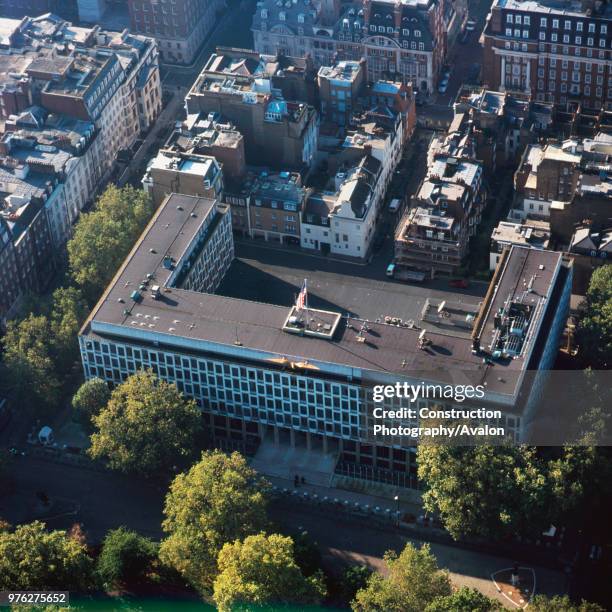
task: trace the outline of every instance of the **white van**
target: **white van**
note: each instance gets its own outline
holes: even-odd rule
[[[398,211],[401,205],[401,200],[397,198],[393,198],[388,207],[389,212],[394,213]]]

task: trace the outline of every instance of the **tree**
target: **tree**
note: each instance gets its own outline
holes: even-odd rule
[[[586,306],[578,325],[578,337],[581,353],[586,364],[598,369],[609,369],[612,364],[612,265],[607,264],[598,268],[593,272],[586,295]]]
[[[107,458],[110,467],[128,473],[151,475],[167,472],[174,466],[183,464],[193,457],[195,445],[201,430],[201,413],[192,400],[186,400],[174,385],[158,379],[150,372],[141,371],[129,377],[113,391],[107,405],[92,420],[96,430],[91,437],[90,455],[95,459]]]
[[[449,595],[437,597],[425,608],[425,612],[500,612],[506,609],[500,603],[486,596],[474,588],[463,587]]]
[[[185,473],[178,475],[172,483],[165,501],[163,529],[169,536],[160,545],[160,559],[169,566],[173,567],[198,590],[205,591],[211,589],[217,570],[217,556],[223,545],[263,531],[267,524],[266,510],[269,485],[247,463],[243,456],[238,453],[226,455],[218,451],[203,453],[201,460]]]
[[[58,371],[67,373],[78,356],[79,349],[78,340],[78,332],[88,313],[87,304],[78,288],[72,287],[61,287],[54,291],[50,316],[50,325],[52,337],[52,344],[55,355],[55,360]]]
[[[76,538],[70,537],[63,531],[47,531],[43,523],[37,521],[32,523],[20,526],[13,531],[0,531],[0,590],[86,590],[92,586],[92,561],[87,553],[85,545]]]
[[[317,543],[311,538],[307,531],[302,531],[293,538],[293,547],[295,560],[302,572],[306,576],[311,576],[320,570],[322,558],[320,550]]]
[[[97,562],[97,573],[106,588],[115,588],[123,584],[131,585],[140,582],[145,579],[152,565],[157,558],[157,546],[153,541],[123,527],[109,531],[106,535]]]
[[[111,184],[98,200],[95,210],[81,216],[75,227],[74,235],[68,244],[69,262],[72,276],[81,287],[90,301],[94,302],[112,278],[152,215],[154,209],[151,200],[145,192],[128,186],[121,189]]]
[[[529,602],[529,609],[533,612],[604,612],[604,608],[596,604],[587,602],[583,600],[580,604],[574,605],[567,595],[563,596],[556,596],[549,598],[543,595],[537,595]]]
[[[31,413],[43,416],[56,406],[59,399],[59,382],[56,376],[49,345],[50,329],[47,317],[31,315],[19,322],[9,322],[3,343],[4,349],[4,368],[5,390],[16,406],[22,407]]]
[[[439,569],[436,560],[427,544],[418,549],[409,543],[398,556],[392,551],[386,552],[384,559],[388,567],[388,576],[384,577],[378,573],[373,573],[368,580],[366,587],[358,591],[351,605],[354,612],[422,612],[428,604],[438,597],[451,595],[451,585],[448,572]]]
[[[373,572],[369,567],[362,565],[355,565],[349,567],[343,572],[339,586],[340,588],[340,596],[343,602],[350,603],[355,597],[358,591],[366,588],[369,579]]]
[[[321,572],[306,578],[295,561],[292,538],[276,534],[268,535],[263,534],[249,536],[243,541],[238,540],[233,543],[226,543],[221,550],[218,557],[219,574],[215,580],[213,598],[220,612],[243,610],[252,610],[252,604],[259,606],[269,604],[318,604],[325,594],[325,589]]]
[[[106,382],[99,378],[92,378],[82,384],[72,399],[72,404],[77,420],[81,423],[88,429],[93,429],[92,419],[100,413],[102,409],[106,407],[110,399],[111,393]]]
[[[508,535],[531,535],[538,534],[548,527],[552,499],[545,463],[538,458],[534,449],[522,447],[480,445],[471,447],[423,444],[417,450],[418,474],[427,487],[422,500],[427,511],[438,513],[445,527],[454,539],[471,536],[498,538]]]

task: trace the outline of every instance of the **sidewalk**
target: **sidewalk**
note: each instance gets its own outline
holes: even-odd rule
[[[401,516],[408,515],[419,517],[423,512],[421,505],[415,501],[410,501],[403,499],[396,501],[390,498],[355,492],[339,488],[305,483],[295,487],[294,481],[276,476],[268,476],[264,474],[265,478],[276,488],[277,492],[296,497],[302,497],[305,501],[325,504],[329,503],[343,508],[347,511],[362,514],[372,513],[384,517],[389,516],[397,521],[398,509]]]

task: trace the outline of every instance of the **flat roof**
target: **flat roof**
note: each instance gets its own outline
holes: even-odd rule
[[[323,373],[361,377],[365,380],[385,374],[391,379],[417,377],[450,384],[487,384],[490,391],[513,397],[526,365],[524,355],[497,363],[472,353],[471,339],[427,330],[428,347],[418,348],[419,335],[425,326],[401,326],[372,321],[367,321],[367,331],[360,333],[359,319],[341,317],[332,340],[283,332],[291,307],[255,302],[166,286],[172,273],[163,266],[164,257],[171,256],[177,262],[188,248],[205,218],[215,209],[216,203],[208,198],[172,194],[162,204],[85,323],[81,333],[87,336],[123,337],[127,342],[154,343],[172,350],[213,353],[226,360],[234,355],[236,359],[268,363],[272,368],[280,356],[316,364]],[[521,295],[528,303],[546,304],[563,257],[560,253],[513,247],[495,286],[482,305],[488,312],[480,318],[481,346],[486,347],[494,330],[493,315],[509,296]],[[136,303],[129,296],[148,275],[152,275],[150,282],[164,288],[159,299],[154,299],[145,291]],[[528,282],[531,289],[527,297],[523,296]]]

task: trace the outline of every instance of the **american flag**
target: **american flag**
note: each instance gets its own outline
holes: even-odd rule
[[[307,283],[306,279],[304,279],[302,287],[297,297],[296,304],[296,308],[299,310],[303,310],[307,301]]]

